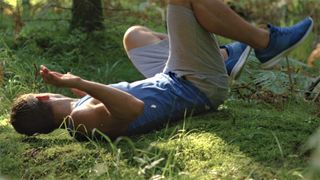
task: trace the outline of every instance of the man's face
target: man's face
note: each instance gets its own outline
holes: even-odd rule
[[[67,97],[60,94],[46,93],[42,93],[38,94],[33,95],[40,101],[46,103],[50,105],[52,109],[52,112],[55,117],[61,113],[62,110],[63,112],[63,108],[65,104],[66,103],[67,103],[70,98]]]

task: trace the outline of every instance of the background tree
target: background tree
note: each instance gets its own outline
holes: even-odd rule
[[[91,32],[96,30],[100,30],[104,28],[103,23],[103,10],[102,1],[100,0],[73,0],[72,15],[71,25],[71,29],[80,29],[86,32]]]
[[[30,16],[30,8],[31,4],[30,6],[30,0],[23,0],[21,1],[22,5],[22,10],[23,8],[22,12],[22,14],[23,12],[22,17],[27,18]]]

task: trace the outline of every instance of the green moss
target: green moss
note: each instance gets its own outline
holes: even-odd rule
[[[247,177],[256,178],[288,178],[293,179],[298,178],[298,174],[304,176],[308,166],[308,155],[302,153],[301,149],[308,138],[316,128],[320,121],[314,114],[316,110],[313,105],[302,102],[296,103],[287,103],[281,112],[266,105],[241,101],[227,102],[227,109],[219,112],[196,118],[190,118],[176,124],[171,124],[168,128],[142,136],[130,138],[136,148],[133,148],[126,140],[116,145],[116,151],[112,151],[109,144],[93,142],[79,143],[70,138],[64,130],[58,130],[52,134],[28,138],[17,135],[9,125],[2,124],[0,128],[0,147],[1,159],[0,168],[1,174],[15,178],[23,177],[32,178],[48,178],[52,177],[59,178],[122,178],[131,177],[132,179],[147,178],[157,175],[174,178],[198,178],[202,179],[229,178],[243,179]]]

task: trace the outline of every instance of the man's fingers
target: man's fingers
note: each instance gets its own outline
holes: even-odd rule
[[[53,71],[51,71],[44,66],[42,65],[40,68],[40,74],[45,83],[50,84],[56,86],[61,86],[61,79],[63,76],[63,74]]]
[[[40,67],[40,71],[41,70],[45,72],[48,72],[49,71],[48,68],[43,65],[41,65]]]
[[[57,76],[58,77],[62,77],[63,75],[63,74],[53,71],[49,72],[53,75]]]
[[[40,74],[46,75],[44,74],[50,74],[54,76],[61,77],[64,75],[60,73],[55,71],[51,71],[46,67],[43,65],[41,65],[40,68]],[[70,74],[69,72],[68,74]]]
[[[49,81],[47,75],[43,74],[43,72],[41,73],[40,74],[45,83],[49,83]]]
[[[40,70],[40,74],[45,81],[45,82],[50,83],[53,81],[59,80],[58,79],[58,77],[52,72],[47,72],[44,70]]]
[[[41,64],[40,69],[43,69],[48,68],[46,66],[42,65]]]
[[[40,75],[43,76],[49,72],[49,70],[43,66],[41,66],[40,69]]]

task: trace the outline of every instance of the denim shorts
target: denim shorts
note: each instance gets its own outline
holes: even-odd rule
[[[176,121],[184,118],[185,116],[196,115],[210,111],[215,109],[208,98],[196,87],[188,81],[178,77],[174,73],[168,72],[170,73],[160,73],[151,78],[148,78],[144,80],[131,83],[123,82],[112,85],[113,87],[129,93],[144,102],[144,112],[134,121],[130,124],[125,134],[123,135],[135,135],[149,132],[162,127],[171,121]]]
[[[144,110],[142,114],[130,124],[126,132],[121,135],[129,136],[147,133],[154,130],[159,129],[168,123],[168,122],[180,120],[187,116],[200,114],[215,110],[210,101],[206,96],[206,95],[188,81],[178,77],[173,73],[170,72],[166,74],[162,73],[158,74],[151,78],[131,83],[125,82],[121,82],[116,84],[112,84],[111,86],[126,92],[136,97],[144,102]],[[80,140],[87,139],[80,132],[74,132],[73,122],[69,122],[68,127],[69,133],[75,135],[76,139]],[[79,107],[88,100],[92,98],[88,95],[78,101],[75,106]],[[108,135],[108,132],[102,132],[107,135]]]

